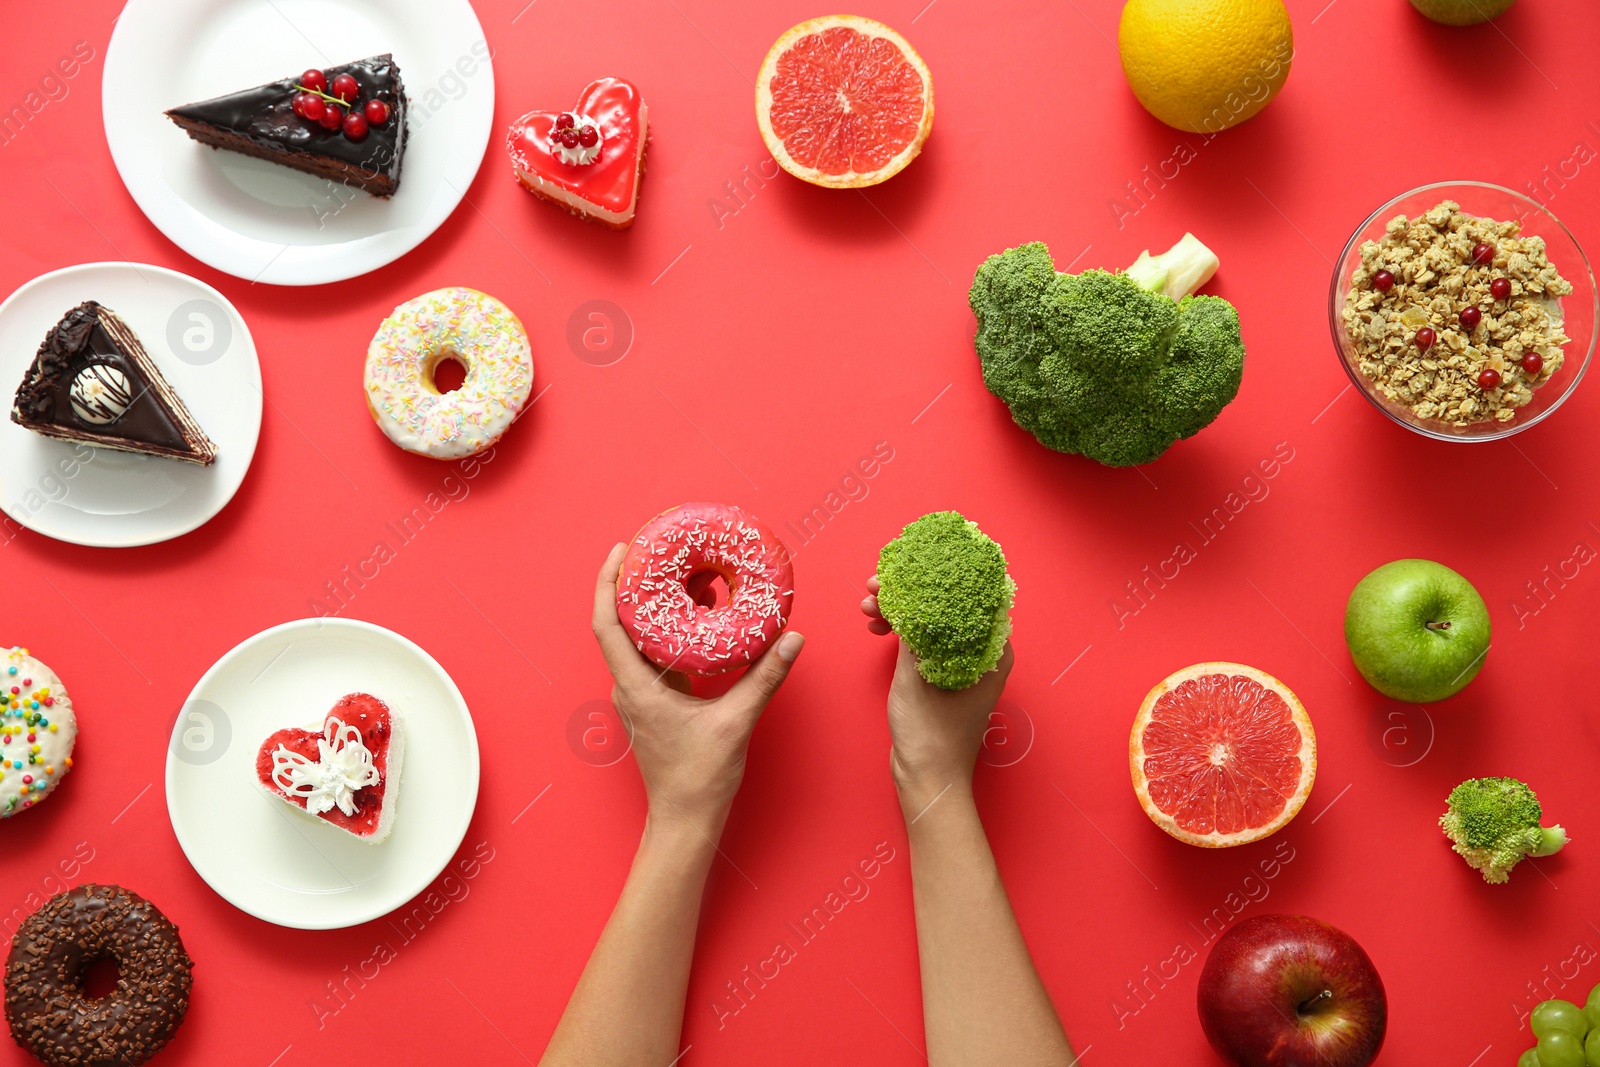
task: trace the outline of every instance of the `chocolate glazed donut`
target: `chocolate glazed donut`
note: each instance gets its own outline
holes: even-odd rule
[[[170,1041],[187,1013],[192,964],[173,923],[141,896],[120,887],[85,884],[55,896],[25,921],[14,936],[6,967],[5,1014],[15,1040],[49,1067],[136,1067],[146,1062]],[[89,965],[107,959],[114,961],[120,971],[116,989],[102,998],[86,998],[81,982]]]

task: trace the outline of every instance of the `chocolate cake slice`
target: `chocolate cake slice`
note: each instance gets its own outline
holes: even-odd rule
[[[389,197],[398,189],[406,137],[406,97],[400,71],[388,53],[275,81],[255,88],[170,109],[165,114],[199,143],[256,157],[366,191],[378,197]]]
[[[129,452],[162,456],[204,465],[213,464],[218,451],[162,375],[134,333],[115,313],[92,300],[71,309],[49,332],[17,392],[11,414],[11,421],[47,437]]]

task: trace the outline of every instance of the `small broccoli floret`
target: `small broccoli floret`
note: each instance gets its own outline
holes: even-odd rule
[[[1053,450],[1082,454],[1114,467],[1150,463],[1175,442],[1206,427],[1238,393],[1245,355],[1237,313],[1230,303],[1217,297],[1190,295],[1216,270],[1217,258],[1189,233],[1171,251],[1153,257],[1146,251],[1126,273],[1089,270],[1077,275],[1057,273],[1046,245],[1036,242],[990,257],[978,270],[968,298],[979,323],[975,343],[987,388],[1009,405],[1015,421]]]
[[[1010,612],[1015,591],[1001,547],[956,511],[930,513],[903,528],[901,535],[883,547],[878,564],[879,606],[884,618],[918,658],[919,672],[933,685],[954,691],[975,684],[982,675],[996,668],[1011,630]]]
[[[1542,807],[1530,787],[1517,779],[1506,777],[1489,777],[1466,780],[1449,793],[1447,811],[1439,821],[1457,852],[1490,883],[1505,883],[1512,868],[1527,856],[1543,857],[1553,854],[1566,845],[1568,838],[1562,826],[1541,827]]]

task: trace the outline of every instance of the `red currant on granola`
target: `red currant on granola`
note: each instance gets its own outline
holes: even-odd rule
[[[1491,263],[1496,253],[1494,245],[1487,243],[1479,242],[1472,250],[1472,262],[1476,265],[1485,265]]]
[[[1497,389],[1501,384],[1502,377],[1499,371],[1492,368],[1484,368],[1477,377],[1477,382],[1481,389],[1487,392]]]
[[[1437,339],[1436,332],[1430,327],[1421,327],[1415,333],[1415,343],[1420,351],[1425,352],[1432,348]]]
[[[1512,285],[1508,278],[1494,278],[1490,285],[1490,293],[1496,301],[1505,301],[1511,296]]]
[[[1395,283],[1395,277],[1391,271],[1384,269],[1376,272],[1372,279],[1373,286],[1379,291],[1385,293],[1391,291]]]
[[[1528,352],[1521,357],[1520,365],[1526,375],[1531,378],[1536,378],[1541,374],[1544,364],[1542,356],[1536,352]]]
[[[1482,318],[1482,312],[1478,307],[1469,305],[1461,309],[1458,316],[1460,324],[1469,333],[1477,328]]]

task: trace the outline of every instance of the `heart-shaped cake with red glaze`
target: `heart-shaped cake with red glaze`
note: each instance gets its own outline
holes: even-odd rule
[[[509,128],[507,146],[518,181],[532,193],[559,204],[574,213],[620,230],[633,224],[648,137],[648,109],[634,84],[620,78],[601,78],[584,89],[573,108],[567,111],[530,111]]]
[[[404,747],[401,717],[381,699],[366,693],[352,693],[341,698],[326,715],[320,727],[280,729],[267,738],[258,751],[255,773],[262,788],[304,814],[373,844],[386,839],[392,828]]]

